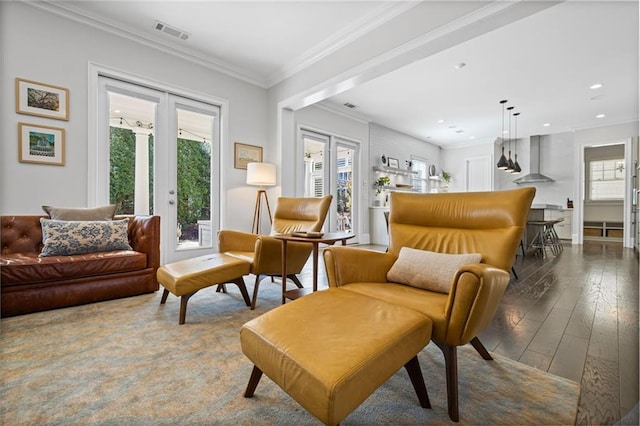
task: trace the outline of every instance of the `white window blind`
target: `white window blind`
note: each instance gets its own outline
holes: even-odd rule
[[[624,174],[624,159],[612,159],[608,160],[602,160],[590,161],[589,166],[590,173],[589,177],[590,185],[590,200],[594,201],[601,200],[620,200],[624,199],[624,191],[625,187]]]

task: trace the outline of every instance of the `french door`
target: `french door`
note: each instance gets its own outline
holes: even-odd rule
[[[98,200],[102,203],[117,203],[119,214],[153,214],[161,217],[161,256],[164,263],[209,253],[216,247],[215,235],[219,228],[220,148],[220,107],[170,93],[105,77],[99,77],[99,129]]]
[[[340,231],[354,233],[357,228],[357,209],[358,199],[357,188],[359,144],[336,137],[304,129],[300,131],[304,160],[304,169],[302,182],[304,182],[303,195],[307,197],[319,197],[330,194],[334,197],[329,215],[325,224],[325,230],[332,232]]]

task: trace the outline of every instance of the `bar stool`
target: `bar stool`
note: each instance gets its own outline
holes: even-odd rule
[[[565,220],[561,218],[553,220],[537,221],[529,221],[527,224],[539,228],[534,238],[529,245],[529,249],[534,249],[536,253],[541,252],[543,257],[546,257],[546,248],[548,247],[554,255],[559,255],[563,250],[563,245],[555,230],[554,225]]]

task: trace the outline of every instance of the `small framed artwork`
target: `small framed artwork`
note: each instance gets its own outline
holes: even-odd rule
[[[234,145],[234,168],[241,169],[247,169],[247,164],[251,162],[262,162],[263,156],[263,148],[259,146],[250,145],[237,142]]]
[[[64,166],[65,162],[65,129],[60,128],[23,123],[18,123],[19,148],[19,161],[25,163],[35,163]]]
[[[15,84],[16,88],[16,113],[51,118],[61,120],[69,120],[69,90],[65,88],[46,84],[33,81],[16,78]]]
[[[399,160],[395,158],[388,157],[387,161],[388,161],[387,165],[391,168],[399,168]]]

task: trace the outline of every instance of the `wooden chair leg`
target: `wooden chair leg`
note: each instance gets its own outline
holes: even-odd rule
[[[192,292],[192,293],[181,296],[180,303],[179,324],[181,325],[185,323],[187,307],[187,305],[189,298],[195,294],[197,292]]]
[[[482,357],[483,359],[488,360],[493,360],[492,356],[491,356],[487,350],[477,337],[474,337],[470,342],[471,344]]]
[[[240,277],[232,281],[233,283],[237,285],[240,291],[247,306],[251,306],[251,301],[249,297],[248,293],[243,277]]]
[[[220,292],[227,293],[227,291],[226,287],[224,283],[221,283],[217,285],[216,292]]]
[[[160,305],[165,304],[168,296],[169,295],[169,291],[165,288],[162,295]]]
[[[256,305],[258,291],[260,280],[261,282],[261,275],[257,275],[255,281],[251,303],[251,310],[254,310]]]
[[[263,372],[259,368],[254,365],[247,387],[243,396],[250,399],[254,394],[256,388],[262,376]]]
[[[458,388],[457,365],[457,348],[454,346],[449,346],[445,344],[434,341],[443,353],[445,360],[447,391],[448,413],[451,420],[455,422],[459,422],[458,397]]]
[[[295,285],[299,288],[303,288],[304,287],[302,283],[300,281],[297,276],[293,274],[290,274],[286,277],[288,278],[292,281],[293,281]]]
[[[428,394],[417,356],[414,357],[404,365],[404,366],[408,373],[415,391],[417,395],[420,402],[421,407],[426,408],[432,408],[429,399]]]

